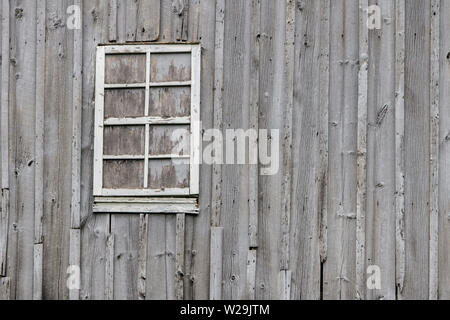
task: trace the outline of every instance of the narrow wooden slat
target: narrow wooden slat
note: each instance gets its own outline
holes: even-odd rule
[[[43,274],[42,264],[43,260],[43,245],[42,243],[40,244],[35,244],[34,247],[34,257],[33,262],[34,260],[33,277],[33,300],[42,300],[43,296],[42,296]]]
[[[450,109],[448,106],[450,99],[450,90],[446,90],[450,85],[450,73],[444,70],[448,70],[449,56],[445,56],[450,52],[450,1],[441,1],[440,8],[440,17],[441,22],[440,31],[441,35],[440,50],[441,71],[440,74],[440,124],[439,122],[440,130],[439,171],[440,180],[439,191],[439,262],[438,298],[441,300],[450,300],[450,273],[446,271],[450,263],[450,196],[450,166],[447,164],[450,163]]]
[[[405,0],[396,0],[396,24],[395,43],[396,53],[395,88],[396,92],[395,97],[395,160],[396,164],[395,173],[396,188],[395,197],[396,227],[396,276],[397,298],[401,300],[404,286],[406,262],[405,243],[405,156],[404,158],[405,146],[404,142],[405,136],[405,18]]]
[[[220,227],[212,227],[211,230],[210,258],[210,279],[209,300],[222,300],[222,287],[223,253],[223,237],[224,229]]]
[[[10,193],[8,189],[1,189],[1,214],[0,218],[1,226],[0,224],[1,229],[0,240],[0,276],[6,276],[7,268],[7,258],[8,240],[9,220],[10,200],[9,193]]]
[[[258,132],[259,126],[259,98],[260,94],[259,90],[260,70],[260,45],[259,41],[261,20],[260,4],[260,0],[252,0],[251,3],[250,41],[250,86],[250,95],[249,128]],[[249,197],[249,248],[258,248],[258,191],[259,169],[258,165],[252,164],[249,169]],[[257,146],[254,150],[250,150],[250,152],[254,152],[257,156],[259,150]]]
[[[430,1],[405,1],[405,54],[405,150],[404,154],[405,160],[405,228],[404,232],[405,236],[406,265],[403,293],[404,298],[410,300],[423,300],[429,298],[429,280],[430,268],[429,264],[430,216],[430,93],[430,79],[431,11]],[[421,41],[417,42],[420,37]]]
[[[327,260],[327,226],[328,204],[328,139],[329,117],[329,91],[330,47],[330,1],[326,0],[321,0],[321,38],[320,73],[320,127],[319,138],[320,158],[320,166],[319,179],[320,183],[319,196],[320,194],[319,203],[320,226],[319,237],[319,246],[320,259],[322,264]]]
[[[105,271],[105,300],[114,300],[114,256],[115,238],[114,234],[108,234],[106,242],[106,248]]]
[[[108,14],[108,19],[109,17],[108,24],[108,41],[113,42],[117,41],[117,31],[118,25],[117,27],[118,11],[118,5],[117,0],[111,0],[109,1]]]
[[[185,258],[185,221],[186,217],[185,214],[177,214],[176,219],[176,242],[175,265],[176,269],[175,282],[175,296],[177,300],[184,300],[184,276],[185,276],[184,272],[185,268],[184,264]]]
[[[144,149],[145,149],[144,172],[144,188],[148,188],[149,170],[149,158],[148,158],[150,146],[150,128],[149,124],[145,124],[145,144]],[[151,57],[150,53],[146,53],[146,77],[145,96],[145,100],[144,115],[147,117],[149,114],[150,92],[150,88],[149,86],[150,82],[151,66]]]
[[[136,41],[154,41],[158,40],[160,31],[160,10],[161,0],[138,0],[137,28],[137,32]]]
[[[216,10],[215,43],[215,66],[214,95],[214,104],[213,108],[214,116],[213,124],[215,129],[222,131],[223,127],[223,101],[224,79],[224,29],[225,7],[225,0],[216,0]],[[213,165],[212,182],[211,211],[211,225],[217,228],[220,224],[220,219],[222,203],[222,166],[218,164]]]
[[[139,233],[138,258],[138,282],[137,286],[138,290],[138,300],[146,300],[147,264],[147,257],[148,249],[147,251],[148,243],[148,214],[140,214]]]
[[[285,99],[283,153],[283,174],[282,197],[281,234],[281,243],[280,248],[281,252],[280,265],[280,270],[289,270],[289,255],[290,233],[291,208],[292,174],[292,140],[293,104],[295,58],[295,40],[296,18],[296,2],[293,0],[286,0],[286,7],[285,39],[284,50],[285,59],[284,82],[284,95]]]
[[[286,301],[291,300],[291,291],[292,271],[288,270],[284,270],[280,271],[280,281],[279,279],[280,285],[280,300],[284,300]]]
[[[73,86],[72,127],[72,188],[71,211],[71,227],[74,229],[80,229],[81,211],[80,205],[81,203],[81,133],[82,103],[82,79],[83,57],[83,33],[81,29],[78,30],[74,30],[74,36],[73,47],[74,51],[73,72]],[[81,8],[82,4],[82,0],[75,0],[73,4]]]
[[[2,174],[1,179],[2,177],[1,189],[9,189],[9,96],[10,52],[10,45],[9,41],[10,37],[10,19],[9,15],[10,11],[10,4],[9,0],[2,0],[2,58],[1,73],[1,110],[0,108],[1,116],[1,136],[0,140],[1,144]]]
[[[430,126],[430,250],[429,263],[430,267],[429,274],[429,300],[438,300],[439,258],[439,182],[440,172],[439,163],[440,159],[439,155],[440,145],[440,55],[440,10],[441,0],[431,0],[431,50],[430,54],[431,58],[431,65],[430,102],[430,117],[431,121]]]
[[[248,253],[247,262],[247,299],[250,300],[255,300],[256,296],[255,297],[256,291],[256,276],[257,254],[257,249],[249,249]]]
[[[173,20],[174,26],[173,33],[173,39],[177,41],[188,41],[188,30],[189,4],[189,0],[172,0]]]
[[[70,245],[69,252],[69,266],[73,268],[80,268],[81,260],[81,245],[80,247],[81,239],[81,233],[80,229],[70,229],[69,244]],[[80,292],[79,288],[74,288],[69,291],[69,300],[80,300]],[[80,282],[80,279],[75,279],[79,282]],[[79,273],[78,276],[82,276]]]
[[[137,0],[126,0],[126,4],[125,2],[126,8],[126,41],[128,42],[132,42],[136,41],[137,25]]]
[[[4,301],[11,300],[11,279],[8,277],[3,277],[5,278],[0,278],[0,301]]]
[[[199,215],[199,210],[197,205],[187,204],[159,204],[131,203],[127,204],[109,203],[95,203],[93,206],[93,213],[111,213],[134,214],[171,214],[184,213],[188,215]]]
[[[1,31],[2,40],[1,89],[0,114],[1,112],[0,126],[1,176],[2,209],[0,223],[1,221],[0,248],[0,276],[6,276],[7,258],[7,250],[9,223],[9,137],[9,83],[10,57],[9,53],[10,45],[9,41],[10,35],[10,20],[9,16],[10,10],[10,5],[9,0],[2,0],[2,33]]]

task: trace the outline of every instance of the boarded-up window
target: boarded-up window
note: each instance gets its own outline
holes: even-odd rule
[[[94,197],[197,196],[199,192],[200,126],[200,59],[201,51],[199,45],[147,45],[99,46],[97,53],[95,122]]]

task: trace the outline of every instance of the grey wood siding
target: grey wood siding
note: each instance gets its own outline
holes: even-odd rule
[[[450,89],[450,0],[36,0],[1,0],[0,154],[1,166],[0,259],[0,299],[450,299]],[[96,49],[99,44],[139,42],[200,42],[202,47],[201,118],[204,129],[280,129],[280,170],[275,176],[260,176],[258,165],[201,165],[199,215],[92,214]],[[176,117],[185,115],[189,102],[178,103],[191,93],[176,87],[173,93],[153,88],[150,99],[157,105],[176,99],[171,105]],[[137,100],[127,115],[142,115],[143,93],[136,90],[111,91],[109,114],[121,116],[120,99]],[[366,7],[377,4],[383,13],[381,30],[368,30]],[[381,290],[369,290],[366,285],[368,267],[374,265],[381,268]],[[174,80],[161,57],[152,64],[152,75],[159,81]],[[69,30],[67,8],[73,5],[81,7],[82,28]],[[81,267],[81,290],[68,290],[68,266]],[[111,155],[137,151],[119,143],[105,146]],[[126,164],[111,163],[108,170],[126,180]],[[142,62],[136,58],[136,82],[146,82]],[[106,64],[130,69],[116,56]],[[161,129],[150,133],[162,141],[167,134]],[[184,80],[189,71],[178,70],[175,80]],[[109,138],[121,142],[115,129],[107,133]],[[141,140],[140,130],[125,128]],[[107,82],[129,81],[108,77]],[[149,148],[160,154],[159,144]],[[149,111],[160,116],[159,108]]]

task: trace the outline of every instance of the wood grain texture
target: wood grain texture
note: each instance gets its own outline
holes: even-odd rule
[[[450,97],[449,90],[445,90],[450,84],[450,55],[450,39],[449,35],[450,21],[450,1],[441,1],[440,14],[440,30],[441,34],[440,51],[440,111],[439,160],[439,262],[439,276],[438,285],[439,299],[444,300],[450,299],[450,274],[446,271],[450,261],[450,249],[448,245],[450,238],[450,199],[448,195],[450,192],[450,172],[448,164],[450,160],[450,111],[448,107]]]
[[[367,155],[367,193],[366,234],[366,261],[363,272],[367,274],[367,268],[372,265],[379,266],[382,271],[381,278],[381,290],[369,290],[366,285],[366,279],[363,284],[367,291],[366,298],[376,300],[395,300],[396,296],[395,281],[395,210],[394,206],[395,182],[395,135],[395,12],[395,5],[392,1],[379,2],[382,13],[382,30],[371,30],[369,37],[370,47],[369,76],[368,80],[369,90],[368,98]]]
[[[405,265],[404,299],[429,299],[429,250],[430,228],[429,213],[430,205],[429,201],[430,189],[429,183],[423,183],[430,181],[430,50],[430,24],[431,14],[430,2],[412,1],[406,1],[405,48],[405,149],[404,155],[406,160],[405,167],[405,245],[406,260]],[[420,46],[415,39],[421,38]]]

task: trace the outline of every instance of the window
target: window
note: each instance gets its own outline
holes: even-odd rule
[[[144,201],[142,198],[165,197],[196,197],[199,193],[200,130],[200,66],[201,50],[199,45],[155,45],[128,45],[100,46],[97,50],[95,120],[94,167],[94,194],[97,203],[129,203],[135,201],[141,203],[154,203],[153,199]]]

